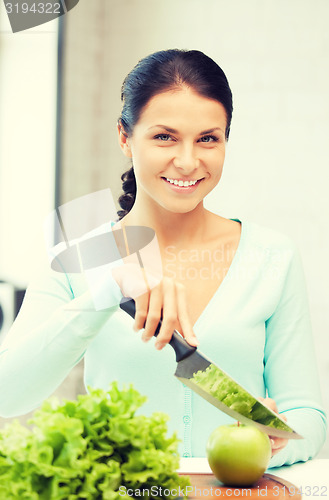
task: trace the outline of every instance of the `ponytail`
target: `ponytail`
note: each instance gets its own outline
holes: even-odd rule
[[[118,199],[119,204],[122,209],[117,212],[120,221],[124,216],[126,216],[133,206],[135,201],[136,193],[136,183],[133,165],[129,170],[123,173],[121,177],[122,183],[122,188],[124,192]]]

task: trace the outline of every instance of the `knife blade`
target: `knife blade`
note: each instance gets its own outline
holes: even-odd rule
[[[288,439],[299,439],[303,437],[295,431],[277,414],[257,399],[223,370],[210,360],[195,347],[188,344],[176,329],[175,329],[169,344],[175,350],[177,367],[174,375],[185,385],[223,412],[242,423],[255,426],[268,435]],[[122,298],[120,308],[135,319],[135,303],[133,299]],[[154,336],[158,335],[162,323],[160,319]]]

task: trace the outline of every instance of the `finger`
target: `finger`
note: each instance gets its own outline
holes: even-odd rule
[[[279,452],[287,445],[288,441],[287,439],[279,438],[271,436],[270,436],[272,451],[272,456],[276,455]]]
[[[195,334],[189,317],[186,298],[185,288],[181,283],[176,283],[176,294],[178,314],[178,319],[180,323],[182,331],[180,332],[189,344],[195,346],[199,344],[198,340]]]
[[[260,397],[259,399],[262,403],[273,411],[278,414],[278,409],[275,401],[271,398],[265,397],[267,398],[262,398]]]
[[[165,277],[162,282],[163,294],[163,305],[162,324],[156,341],[155,346],[158,350],[162,349],[170,340],[176,325],[177,321],[176,296],[174,282],[170,279]]]
[[[149,303],[149,294],[143,294],[135,298],[135,322],[133,328],[136,332],[140,330],[144,327],[148,313]]]
[[[287,417],[283,414],[280,414],[276,404],[274,400],[270,398],[266,398],[258,397],[259,401],[266,405],[276,413],[278,414],[280,418],[286,422],[287,421]]]
[[[150,272],[150,270],[146,268],[144,268],[144,275],[148,285],[149,289],[151,290],[155,287],[160,285],[161,287],[162,276],[160,273],[155,270],[152,272]]]
[[[162,305],[162,288],[158,286],[152,289],[149,300],[148,312],[145,325],[145,328],[142,335],[142,340],[146,342],[150,340],[154,335],[160,319],[161,319]]]

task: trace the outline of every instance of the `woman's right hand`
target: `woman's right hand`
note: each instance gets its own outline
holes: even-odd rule
[[[136,312],[135,317],[134,330],[138,331],[144,328],[142,335],[142,340],[146,342],[150,340],[154,335],[160,319],[163,321],[158,335],[156,339],[155,346],[158,350],[162,349],[170,340],[174,329],[176,329],[186,340],[190,345],[197,346],[198,342],[193,329],[189,316],[184,285],[167,277],[161,277],[140,267],[137,263],[130,263],[126,261],[125,265],[112,269],[112,274],[119,286],[124,296],[133,298],[135,302]]]

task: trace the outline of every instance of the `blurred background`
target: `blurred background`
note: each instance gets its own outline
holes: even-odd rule
[[[224,173],[220,184],[206,200],[206,207],[225,217],[247,219],[283,232],[296,242],[302,255],[308,287],[315,345],[324,403],[329,415],[329,328],[327,283],[329,278],[328,186],[329,176],[328,142],[329,132],[329,4],[327,0],[198,0],[168,0],[162,3],[151,0],[80,0],[77,6],[63,17],[32,29],[13,34],[2,2],[0,9],[0,341],[10,326],[19,308],[26,286],[47,258],[43,235],[43,222],[48,213],[61,204],[86,194],[109,187],[116,202],[121,190],[120,176],[129,166],[117,145],[116,124],[121,108],[120,90],[123,79],[140,58],[154,51],[169,48],[200,49],[215,59],[227,74],[234,96],[234,113]],[[60,397],[73,397],[84,391],[81,362],[56,392]],[[329,457],[329,439],[319,456]]]

